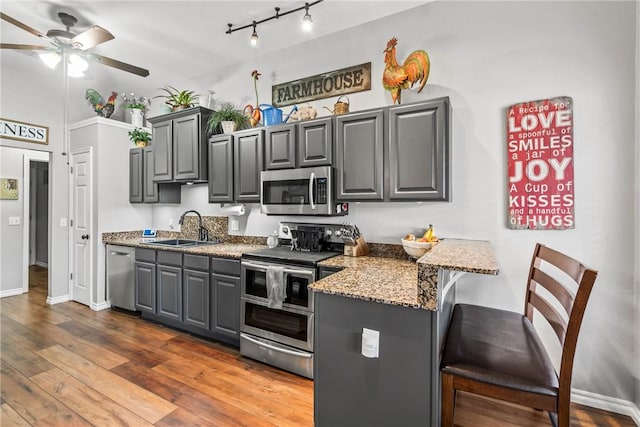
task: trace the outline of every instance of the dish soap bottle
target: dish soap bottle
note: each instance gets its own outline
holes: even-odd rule
[[[273,233],[268,236],[267,240],[267,244],[269,248],[273,248],[277,247],[279,243],[278,234],[275,230]]]

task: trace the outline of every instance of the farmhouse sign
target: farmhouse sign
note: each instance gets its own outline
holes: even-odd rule
[[[510,106],[507,111],[508,185],[509,204],[508,211],[508,228],[515,229],[557,230],[574,228],[574,184],[573,161],[573,103],[571,97],[558,97],[550,99],[526,102]]]
[[[41,144],[48,144],[48,127],[31,124],[7,119],[0,118],[0,138],[10,139]]]
[[[371,62],[362,64],[325,73],[293,81],[272,86],[272,104],[275,106],[284,106],[351,93],[368,90],[371,90]]]

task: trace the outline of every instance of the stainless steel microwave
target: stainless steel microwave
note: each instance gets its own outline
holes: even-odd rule
[[[261,212],[270,215],[346,215],[348,211],[348,203],[335,203],[334,184],[334,170],[331,166],[261,171]]]

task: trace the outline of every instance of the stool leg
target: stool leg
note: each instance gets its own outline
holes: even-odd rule
[[[452,427],[454,419],[455,391],[453,387],[453,376],[443,372],[441,380],[441,427]]]

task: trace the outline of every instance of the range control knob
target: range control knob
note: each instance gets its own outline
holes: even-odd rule
[[[336,230],[335,233],[335,237],[339,237],[338,238],[340,237],[342,233],[341,234],[341,230]]]

